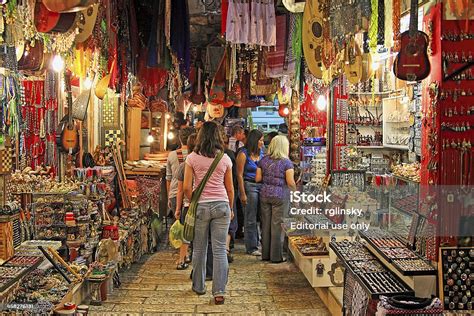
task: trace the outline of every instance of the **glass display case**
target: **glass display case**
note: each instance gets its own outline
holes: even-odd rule
[[[321,185],[326,175],[326,164],[327,162],[326,155],[325,138],[311,138],[309,139],[305,139],[301,148],[301,160],[300,164],[302,171],[302,181],[304,184]]]
[[[416,225],[415,221],[418,221],[419,215],[418,216],[419,202],[419,183],[406,179],[397,176],[393,176],[394,181],[394,185],[390,191],[389,204],[389,230],[407,241],[407,244],[411,244],[414,241],[410,241],[410,231],[413,225]]]

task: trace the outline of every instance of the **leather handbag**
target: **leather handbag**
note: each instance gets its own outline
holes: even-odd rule
[[[204,189],[206,184],[222,158],[225,152],[220,152],[215,158],[209,169],[203,179],[199,185],[193,193],[185,220],[184,226],[183,239],[190,242],[194,239],[194,233],[196,213],[199,199]]]

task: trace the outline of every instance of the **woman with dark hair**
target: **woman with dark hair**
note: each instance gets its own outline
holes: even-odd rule
[[[240,199],[244,209],[244,239],[247,253],[256,256],[262,255],[258,248],[259,240],[257,222],[257,216],[259,204],[259,200],[260,184],[255,181],[257,166],[263,155],[263,150],[264,140],[263,133],[257,130],[251,130],[247,139],[246,145],[239,153],[237,157],[237,175]]]
[[[198,201],[199,202],[196,212],[195,227],[193,245],[193,255],[192,259],[193,269],[192,277],[193,281],[192,289],[199,295],[205,294],[206,262],[208,239],[210,234],[213,256],[213,284],[212,288],[215,304],[223,304],[228,275],[228,265],[226,249],[226,242],[229,226],[233,213],[234,193],[232,175],[232,163],[229,157],[224,154],[211,174]],[[205,122],[199,132],[194,150],[186,159],[184,183],[183,188],[185,195],[190,201],[194,190],[198,187],[218,155],[224,152],[224,142],[218,126],[215,122]]]

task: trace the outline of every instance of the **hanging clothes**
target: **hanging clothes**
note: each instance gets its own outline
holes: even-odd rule
[[[229,0],[228,5],[226,27],[226,40],[234,44],[245,44],[265,46],[276,46],[276,20],[274,2],[271,0]]]
[[[292,48],[288,44],[288,38],[289,34],[288,30],[289,22],[289,14],[287,14],[276,16],[276,30],[277,28],[276,37],[276,45],[275,49],[268,52],[267,59],[267,66],[266,73],[267,77],[274,78],[278,78],[288,73],[288,66],[285,70],[285,63],[287,56],[287,51]],[[293,71],[294,69],[294,62],[293,64]]]
[[[276,23],[275,8],[273,0],[258,0],[256,1],[251,1],[251,16],[250,21],[251,25],[250,30],[250,44],[254,44],[264,46],[276,46]]]
[[[250,4],[244,0],[229,0],[228,3],[227,19],[226,24],[226,41],[235,44],[248,44],[250,40]]]
[[[171,49],[178,59],[180,66],[180,73],[189,78],[190,64],[190,34],[189,11],[187,0],[176,0],[172,2],[171,11],[171,41],[170,43]]]

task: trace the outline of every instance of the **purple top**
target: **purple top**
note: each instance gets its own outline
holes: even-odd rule
[[[294,168],[292,163],[289,159],[283,158],[285,159],[273,160],[270,156],[266,156],[259,162],[258,167],[261,168],[263,177],[262,182],[263,184],[260,192],[260,196],[266,198],[277,198],[281,199],[285,198],[289,198],[289,191],[288,187],[286,183],[286,171]]]

